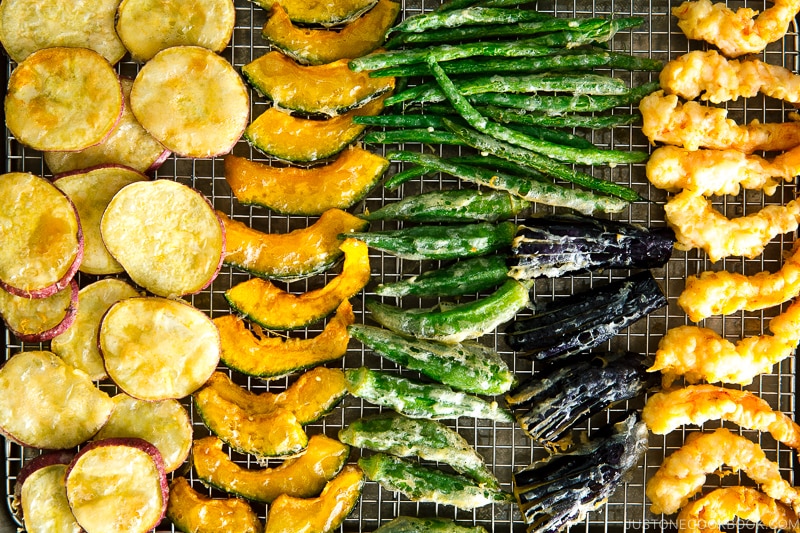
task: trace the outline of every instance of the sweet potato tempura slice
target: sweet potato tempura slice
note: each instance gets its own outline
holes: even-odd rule
[[[666,95],[661,91],[657,91],[640,100],[640,108],[643,118],[642,131],[650,141],[682,146],[690,150],[695,150],[702,147],[717,149],[736,149],[745,153],[752,153],[756,151],[785,151],[800,145],[800,122],[773,123],[759,123],[754,121],[747,125],[739,125],[731,119],[727,119],[727,109],[708,107],[693,101],[681,103],[677,95]]]
[[[709,0],[687,1],[671,11],[678,19],[678,25],[689,39],[704,40],[719,47],[725,55],[732,57],[761,51],[770,43],[781,39],[787,31],[792,20],[800,8],[799,0],[775,0],[772,6],[761,13],[750,8],[743,7],[734,12],[722,2],[713,3]]]
[[[800,447],[800,427],[789,417],[782,412],[773,410],[770,404],[752,392],[725,388],[708,384],[700,384],[658,393],[649,397],[642,413],[642,418],[650,430],[655,434],[663,435],[671,432],[683,425],[699,425],[712,420],[722,420],[732,422],[743,428],[770,433],[777,441],[795,449]]]
[[[756,96],[760,92],[765,95],[792,103],[800,103],[800,76],[783,67],[769,64],[757,59],[729,60],[715,50],[698,51],[687,53],[667,63],[659,76],[661,86],[667,94],[676,94],[684,99],[691,100],[698,98],[716,103]]]
[[[754,311],[778,305],[796,296],[800,291],[800,238],[795,242],[790,254],[779,271],[772,273],[764,271],[751,276],[723,271],[706,271],[697,276],[688,276],[684,290],[678,298],[678,304],[687,314],[691,320],[696,322],[714,315],[727,315],[740,310]]]
[[[676,512],[687,503],[692,496],[700,491],[705,483],[707,475],[718,471],[725,465],[735,470],[740,470],[760,486],[765,494],[792,507],[796,511],[800,504],[800,492],[782,477],[777,463],[769,460],[760,446],[746,438],[735,434],[724,427],[710,433],[695,432],[689,435],[684,445],[665,459],[661,466],[646,485],[646,494],[652,503],[651,510],[654,514],[671,514]]]
[[[676,248],[680,250],[704,249],[712,263],[729,256],[742,256],[752,259],[763,253],[765,247],[775,236],[797,230],[800,219],[800,204],[793,200],[784,205],[767,205],[757,212],[744,216],[730,219],[715,209],[710,200],[691,191],[684,191],[669,199],[665,205],[666,221],[674,231],[677,239]]]
[[[655,355],[655,362],[647,371],[661,371],[663,375],[662,384],[665,388],[670,387],[674,380],[682,376],[687,383],[697,383],[703,380],[713,383],[726,383],[742,385],[750,385],[756,375],[770,372],[774,365],[793,354],[800,339],[800,300],[796,300],[781,314],[771,319],[768,326],[773,335],[754,336],[741,339],[735,344],[725,339],[711,329],[685,325],[670,329],[661,340]]]

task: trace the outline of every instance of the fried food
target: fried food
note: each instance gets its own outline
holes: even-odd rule
[[[714,315],[727,315],[740,310],[755,311],[778,305],[800,294],[800,239],[795,241],[791,252],[780,269],[774,273],[763,271],[751,276],[724,271],[706,271],[697,276],[688,276],[684,290],[679,297],[677,303],[687,314],[691,320],[696,322]]]
[[[770,43],[781,39],[787,31],[792,20],[800,8],[800,2],[796,0],[775,0],[772,6],[761,13],[750,8],[743,7],[734,12],[726,6],[724,2],[713,3],[709,0],[686,1],[671,12],[678,18],[678,26],[689,39],[703,40],[717,46],[726,56],[733,57],[761,51]]]
[[[681,326],[668,330],[659,343],[654,363],[647,371],[662,371],[662,386],[668,388],[681,375],[687,383],[694,384],[703,380],[713,383],[726,383],[742,385],[749,385],[757,375],[770,372],[775,364],[792,355],[800,339],[800,299],[794,302],[781,314],[772,318],[769,323],[769,329],[773,334],[743,338],[735,344],[725,339],[711,329],[694,326]]]
[[[678,192],[683,188],[705,196],[718,195],[738,195],[741,188],[749,190],[761,190],[768,195],[773,195],[782,180],[790,181],[800,173],[800,146],[778,156],[771,161],[757,155],[747,155],[735,149],[717,150],[689,150],[675,146],[666,145],[653,151],[647,163],[646,170],[647,178],[656,187],[672,192]]]
[[[695,150],[702,147],[716,149],[736,149],[745,153],[752,153],[756,151],[785,151],[800,145],[800,122],[772,123],[761,123],[754,121],[746,125],[738,125],[733,119],[728,119],[726,109],[705,106],[695,101],[681,103],[677,95],[665,95],[663,91],[657,91],[641,99],[639,107],[643,117],[642,131],[650,141],[682,146],[689,150]]]
[[[784,205],[767,205],[757,212],[745,216],[729,219],[713,207],[710,200],[690,190],[685,190],[668,200],[665,206],[666,221],[674,231],[677,240],[675,246],[678,250],[704,249],[712,263],[729,256],[742,256],[752,259],[763,253],[765,247],[775,236],[797,230],[800,219],[800,204],[793,200]]]
[[[699,99],[717,103],[755,96],[759,93],[795,104],[800,102],[800,77],[784,67],[769,64],[757,59],[729,60],[714,49],[706,51],[693,51],[683,55],[667,63],[660,74],[660,84],[667,94],[675,94],[687,100]]]
[[[785,505],[751,487],[734,486],[717,489],[690,503],[680,510],[677,522],[682,533],[719,532],[721,525],[731,521],[738,517],[744,520],[763,523],[767,528],[796,532],[800,531],[800,527],[797,514]]]
[[[688,503],[689,498],[701,490],[708,474],[716,472],[725,465],[735,470],[740,470],[758,484],[767,495],[790,506],[796,512],[800,505],[800,491],[783,479],[777,463],[769,460],[759,445],[724,428],[709,433],[697,432],[689,435],[684,445],[665,459],[661,466],[647,484],[645,493],[652,503],[651,510],[654,514],[672,514]]]
[[[647,401],[642,413],[642,419],[654,434],[665,435],[683,425],[699,425],[712,420],[722,420],[734,423],[746,429],[768,432],[778,441],[792,448],[800,448],[800,427],[789,417],[782,412],[773,410],[767,402],[752,392],[725,388],[708,384],[699,384],[654,394]]]

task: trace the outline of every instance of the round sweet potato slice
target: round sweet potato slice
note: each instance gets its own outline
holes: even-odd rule
[[[111,438],[92,442],[80,450],[67,469],[66,478],[67,498],[75,518],[87,533],[144,533],[154,528],[165,515],[169,492],[163,461],[156,447],[141,438]]]
[[[170,151],[150,135],[137,121],[131,110],[129,97],[133,82],[132,78],[123,77],[119,79],[123,90],[124,104],[122,116],[107,138],[98,144],[79,151],[50,151],[43,154],[45,162],[52,173],[56,175],[106,164],[119,164],[141,172],[150,172],[156,170],[170,156]]]
[[[31,298],[45,298],[65,288],[77,272],[83,253],[83,236],[77,211],[68,197],[44,178],[27,173],[10,173],[0,176],[0,203],[4,206],[0,213],[0,277],[0,287],[15,295]]]
[[[84,254],[79,269],[82,272],[95,275],[105,275],[123,272],[123,268],[108,252],[103,242],[100,232],[100,220],[108,204],[116,193],[125,186],[135,182],[149,180],[147,176],[129,168],[117,165],[106,165],[60,176],[53,184],[70,198],[77,209],[84,237]]]
[[[123,108],[123,97],[120,82],[111,64],[98,53],[85,48],[54,47],[42,49],[30,55],[14,69],[10,77],[5,102],[6,125],[20,143],[42,151],[56,150],[63,151],[80,150],[99,143],[107,137],[120,119]]]
[[[52,339],[70,327],[76,319],[78,303],[78,283],[73,279],[67,287],[46,298],[35,299],[17,296],[0,289],[0,314],[9,330],[19,339],[25,342],[42,342]]]
[[[174,297],[198,292],[210,284],[216,276],[222,264],[225,242],[224,229],[212,206],[202,194],[185,185],[169,180],[159,180],[133,183],[120,190],[109,203],[100,222],[101,235],[107,249],[136,283],[156,295]]]
[[[200,46],[215,52],[221,52],[230,41],[235,23],[235,8],[232,0],[124,0],[119,4],[117,24],[117,33],[134,59],[143,62],[147,61],[160,51],[173,46],[190,45]]]
[[[177,469],[188,457],[192,444],[193,431],[188,412],[177,400],[145,401],[139,400],[121,392],[112,398],[116,407],[108,421],[95,436],[95,440],[117,437],[134,437],[143,438],[157,447],[163,458],[165,471],[169,473]]]
[[[0,40],[9,56],[18,63],[39,49],[55,47],[80,47],[92,49],[100,54],[112,64],[117,63],[126,53],[125,47],[117,35],[114,24],[119,0],[73,0],[66,2],[59,0],[4,0],[0,5]]]
[[[110,306],[119,300],[139,296],[139,292],[123,280],[112,278],[108,278],[89,284],[78,292],[77,314],[71,326],[51,340],[51,350],[68,364],[87,373],[91,380],[101,380],[107,377],[103,360],[97,345],[97,336],[101,319]]]
[[[124,392],[136,398],[150,401],[183,398],[201,387],[213,373],[219,361],[220,351],[220,335],[214,323],[202,312],[182,301],[157,297],[136,297],[122,300],[112,305],[101,322],[99,333],[99,344],[109,376]]]
[[[130,98],[132,110],[138,121],[151,135],[176,154],[186,157],[203,158],[218,156],[230,152],[246,128],[249,116],[249,96],[244,82],[230,63],[210,50],[195,46],[175,46],[161,51],[144,65],[135,79]]]
[[[0,432],[24,446],[47,449],[68,449],[84,442],[93,436],[108,419],[113,408],[113,402],[107,394],[94,386],[85,373],[68,365],[50,351],[31,351],[19,353],[11,357],[0,370]]]
[[[15,496],[21,507],[24,526],[27,533],[82,533],[82,529],[77,522],[71,510],[66,496],[65,475],[74,454],[67,452],[50,452],[38,456],[26,464],[19,473],[15,487]]]

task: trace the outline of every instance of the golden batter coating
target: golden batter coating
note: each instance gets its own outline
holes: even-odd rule
[[[690,150],[695,150],[702,147],[716,149],[736,149],[745,153],[752,153],[756,151],[785,151],[800,145],[800,122],[773,123],[761,123],[754,121],[746,125],[739,125],[731,119],[727,119],[727,110],[722,108],[709,107],[693,101],[681,103],[677,95],[665,95],[663,91],[657,91],[642,99],[639,106],[643,117],[642,131],[650,141],[682,146]]]
[[[698,51],[687,53],[667,63],[659,76],[661,86],[667,94],[675,94],[687,100],[699,99],[717,103],[755,96],[760,92],[765,95],[793,103],[800,103],[800,76],[783,67],[766,63],[758,59],[729,60],[716,50]]]
[[[753,522],[761,522],[769,528],[795,532],[800,531],[800,522],[795,512],[786,506],[752,487],[735,486],[716,489],[685,506],[678,515],[679,530],[684,533],[719,532],[721,525],[731,521],[737,517]]]
[[[682,447],[666,458],[659,469],[647,484],[646,494],[652,503],[651,510],[654,514],[672,514],[688,503],[689,499],[701,490],[708,474],[716,472],[725,465],[735,470],[740,470],[758,484],[767,495],[790,506],[796,511],[800,505],[800,491],[782,478],[778,464],[768,459],[759,445],[724,428],[720,428],[713,432],[707,433],[691,433]]]
[[[680,250],[703,249],[708,255],[712,262],[731,256],[742,256],[752,259],[763,253],[765,247],[775,236],[795,231],[800,220],[800,204],[793,200],[785,205],[768,205],[755,213],[731,219],[714,209],[710,200],[690,190],[686,190],[670,198],[665,205],[666,221],[675,232],[677,241],[675,247]]]
[[[663,372],[662,385],[667,389],[679,376],[692,385],[704,380],[713,383],[726,383],[742,385],[749,385],[757,375],[770,372],[774,365],[793,354],[800,339],[800,300],[796,300],[781,314],[771,319],[768,326],[773,335],[754,336],[741,339],[735,344],[725,339],[711,329],[685,325],[670,329],[661,340],[655,355],[655,362],[649,370]]]
[[[713,3],[709,0],[686,1],[671,12],[678,18],[678,25],[689,39],[703,40],[719,47],[726,56],[733,57],[761,51],[770,43],[781,39],[787,31],[792,20],[800,9],[799,0],[775,0],[771,7],[764,10],[761,14],[751,8],[743,7],[734,12],[726,6],[724,2]]]
[[[688,189],[704,196],[719,195],[738,195],[741,188],[749,190],[761,190],[768,195],[773,195],[782,180],[790,181],[800,173],[800,147],[794,148],[776,157],[771,161],[754,154],[745,154],[736,149],[716,150],[689,150],[675,146],[667,145],[654,150],[647,162],[646,171],[648,180],[656,187],[672,192],[678,192],[682,189]]]
[[[740,310],[755,311],[778,305],[796,296],[800,291],[800,240],[798,238],[781,268],[775,273],[764,271],[751,276],[724,271],[706,271],[697,276],[688,276],[684,290],[678,298],[678,304],[687,314],[691,320],[696,322],[714,315],[727,315]]]
[[[800,448],[800,427],[792,419],[782,412],[773,410],[770,404],[752,392],[725,388],[708,384],[700,384],[658,393],[649,397],[642,413],[642,419],[653,433],[661,435],[669,433],[683,425],[699,425],[712,420],[722,420],[732,422],[746,429],[768,432],[778,441],[792,448]]]

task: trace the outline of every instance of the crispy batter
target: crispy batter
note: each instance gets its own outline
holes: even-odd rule
[[[770,372],[775,364],[792,355],[800,339],[800,299],[797,299],[781,314],[771,319],[768,326],[773,335],[754,336],[741,339],[735,345],[711,329],[694,326],[681,326],[668,330],[659,343],[655,356],[655,363],[647,370],[663,372],[662,384],[666,389],[681,375],[687,383],[697,383],[703,380],[713,383],[726,383],[742,385],[749,385],[757,375]]]
[[[647,163],[646,173],[649,180],[654,186],[672,192],[678,192],[682,189],[688,189],[705,196],[716,195],[738,195],[741,188],[752,190],[761,190],[768,195],[773,195],[781,180],[791,181],[800,173],[800,146],[776,157],[772,162],[757,155],[747,155],[735,149],[719,150],[689,150],[675,146],[666,145],[653,151]]]
[[[722,524],[732,521],[737,517],[753,522],[761,522],[769,528],[796,532],[800,530],[800,522],[796,513],[788,507],[763,493],[751,487],[734,486],[716,489],[683,507],[678,516],[678,522],[681,533],[719,532]]]
[[[767,205],[759,211],[745,216],[729,219],[714,208],[710,200],[689,190],[685,190],[669,199],[665,205],[666,221],[675,232],[677,241],[675,247],[680,250],[703,249],[708,255],[712,263],[729,256],[742,256],[752,259],[763,253],[765,247],[775,236],[797,230],[800,219],[800,204],[793,200],[785,205]]]
[[[761,51],[770,43],[781,39],[787,31],[790,23],[800,8],[799,0],[775,0],[772,6],[761,13],[750,8],[743,7],[734,12],[726,6],[724,2],[713,3],[709,0],[686,1],[671,12],[678,18],[678,25],[689,39],[704,40],[719,47],[726,56],[733,57]]]
[[[739,125],[733,120],[727,118],[727,109],[708,107],[693,101],[681,103],[677,95],[666,95],[661,91],[657,91],[640,100],[640,108],[643,118],[642,131],[650,141],[682,146],[690,150],[695,150],[702,147],[716,149],[736,149],[745,153],[752,153],[756,151],[785,151],[800,145],[800,122],[773,123],[764,124],[754,121],[747,125]]]
[[[696,322],[714,315],[727,315],[740,310],[754,311],[778,305],[796,296],[800,291],[800,238],[794,244],[792,250],[779,271],[772,273],[764,271],[751,276],[723,271],[706,271],[697,276],[688,276],[684,290],[679,297],[677,303],[687,314],[691,320]]]
[[[666,458],[659,469],[647,484],[646,494],[652,503],[651,510],[654,514],[664,513],[669,514],[675,513],[688,502],[689,498],[701,490],[708,474],[716,472],[725,465],[735,470],[740,470],[758,484],[767,495],[790,506],[796,511],[800,505],[800,492],[782,478],[777,463],[769,460],[759,445],[724,428],[720,428],[710,433],[695,432],[689,435],[682,447]]]
[[[653,433],[661,435],[669,433],[683,425],[700,425],[711,420],[722,420],[732,422],[746,429],[769,432],[776,440],[792,448],[800,448],[800,427],[789,417],[782,412],[773,410],[768,403],[757,395],[747,391],[730,389],[708,384],[699,384],[664,392],[656,393],[649,398],[642,412],[642,419]]]
[[[769,64],[757,59],[737,60],[729,60],[715,50],[693,51],[683,55],[667,63],[660,74],[660,84],[667,94],[675,94],[687,100],[699,99],[717,103],[755,96],[760,92],[765,95],[792,103],[800,103],[800,77],[784,67]]]

